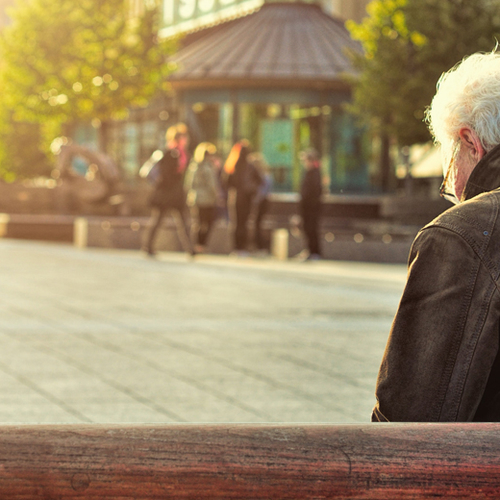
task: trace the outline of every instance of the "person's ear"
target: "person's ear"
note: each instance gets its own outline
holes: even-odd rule
[[[462,146],[466,148],[471,156],[478,162],[479,162],[486,153],[486,152],[476,132],[470,128],[464,127],[459,130],[459,135],[461,140]]]

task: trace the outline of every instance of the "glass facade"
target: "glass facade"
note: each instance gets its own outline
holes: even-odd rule
[[[223,156],[228,153],[234,141],[244,138],[249,140],[256,151],[261,152],[272,171],[275,192],[293,192],[298,191],[303,173],[299,158],[299,152],[312,146],[321,154],[324,185],[332,193],[361,193],[370,191],[368,168],[368,141],[365,133],[344,110],[342,104],[349,97],[344,93],[331,93],[327,95],[306,91],[301,99],[301,91],[280,92],[261,90],[248,91],[242,90],[226,94],[218,91],[186,92],[183,97],[185,118],[193,134],[193,142],[208,141],[215,143]],[[254,94],[253,103],[249,98],[250,93]]]
[[[165,133],[168,127],[177,121],[177,115],[171,102],[160,101],[146,109],[133,111],[127,120],[110,122],[105,124],[101,127],[101,136],[104,150],[109,154],[121,169],[126,179],[134,179],[143,163],[149,158],[154,151],[165,147]]]
[[[99,140],[98,130],[90,124],[85,124],[77,127],[74,134],[74,139],[76,143],[89,149],[94,150],[98,150]],[[78,156],[75,156],[72,161],[72,167],[78,174],[83,175],[87,174],[88,165],[88,161]]]

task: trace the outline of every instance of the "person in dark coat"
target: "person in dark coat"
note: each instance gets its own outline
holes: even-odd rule
[[[235,251],[241,255],[247,253],[248,235],[248,228],[247,226],[252,206],[252,202],[259,188],[263,181],[255,166],[248,161],[248,157],[251,152],[250,144],[245,139],[236,143],[232,149],[225,164],[225,171],[228,176],[228,188],[234,188],[236,195],[235,205],[236,219],[236,226],[234,234],[234,243]]]
[[[262,154],[258,153],[254,153],[249,156],[250,163],[257,169],[261,177],[262,182],[253,200],[255,219],[255,232],[254,236],[255,246],[258,251],[269,250],[269,240],[265,237],[263,227],[263,220],[268,210],[269,205],[269,201],[268,197],[272,190],[273,184],[273,178],[270,172],[269,166],[266,162]]]
[[[154,244],[156,235],[166,215],[170,214],[175,223],[178,235],[184,250],[194,256],[193,247],[188,234],[186,219],[186,197],[184,189],[184,175],[189,162],[189,155],[187,149],[189,138],[187,128],[184,124],[177,124],[168,129],[166,135],[167,148],[163,153],[162,158],[153,166],[150,174],[154,179],[154,189],[150,199],[152,210],[151,218],[148,225],[144,250],[150,256],[155,255]]]
[[[302,218],[303,229],[306,236],[309,254],[306,260],[317,260],[321,258],[321,254],[319,242],[319,225],[321,213],[321,204],[322,186],[319,156],[316,150],[309,149],[301,153],[300,158],[302,163],[306,170],[303,178],[301,187],[300,214]]]

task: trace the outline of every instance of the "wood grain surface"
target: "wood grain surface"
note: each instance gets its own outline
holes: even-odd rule
[[[355,498],[372,499],[441,498],[500,498],[500,424],[368,424],[364,425],[229,425],[110,426],[106,425],[0,426],[0,499],[35,499],[54,500],[73,498],[98,499],[244,499],[250,500]]]

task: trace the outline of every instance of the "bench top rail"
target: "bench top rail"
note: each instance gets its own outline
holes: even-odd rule
[[[0,499],[66,499],[75,498],[98,499],[235,499],[262,500],[283,499],[298,500],[344,498],[354,499],[457,498],[500,498],[500,424],[365,424],[359,425],[70,425],[0,426]]]

